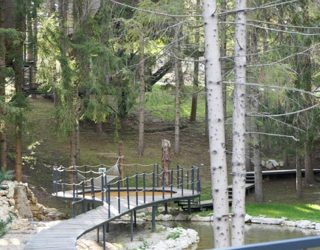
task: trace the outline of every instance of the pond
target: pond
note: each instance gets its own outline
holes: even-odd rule
[[[309,236],[317,235],[317,232],[314,230],[308,230],[300,229],[292,227],[286,227],[271,225],[252,224],[245,226],[246,234],[246,244],[279,240]],[[178,227],[189,228],[193,229],[198,232],[200,239],[196,249],[211,249],[214,247],[213,242],[213,223],[207,222],[157,222],[157,226],[162,225],[168,227]],[[110,225],[110,233],[107,238],[112,242],[116,242],[120,243],[126,241],[130,238],[130,225],[127,223],[121,223]],[[150,223],[145,223],[138,225],[137,229],[134,230],[134,239],[142,238],[148,239],[148,236],[151,232],[150,225],[151,221]]]

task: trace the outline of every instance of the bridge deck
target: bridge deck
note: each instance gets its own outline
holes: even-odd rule
[[[289,175],[296,174],[296,169],[283,169],[279,170],[263,170],[262,173],[263,176],[278,175]],[[313,169],[314,173],[320,173],[320,169]],[[254,174],[254,171],[248,171],[247,174]],[[304,173],[305,171],[305,169],[301,169],[301,172]]]
[[[169,193],[170,190],[165,190],[164,197],[162,188],[158,193],[162,192],[161,195],[155,195],[153,201],[153,196],[149,194],[145,196],[145,203],[143,196],[139,195],[137,204],[136,195],[129,197],[129,204],[126,196],[124,197],[120,197],[120,212],[118,207],[119,201],[119,197],[112,197],[110,204],[110,218],[108,218],[109,208],[108,203],[104,202],[103,205],[70,219],[63,221],[55,226],[54,226],[35,235],[27,244],[25,248],[27,250],[38,250],[49,249],[72,250],[76,249],[76,241],[84,234],[99,227],[106,223],[132,211],[146,207],[181,199],[191,199],[199,196],[199,193],[189,190],[173,189],[174,193]],[[58,192],[58,196],[68,198],[72,198],[72,192],[69,191],[65,192]]]

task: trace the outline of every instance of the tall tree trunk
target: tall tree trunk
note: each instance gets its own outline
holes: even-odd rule
[[[174,67],[175,71],[175,80],[176,84],[175,91],[175,133],[174,131],[175,137],[175,143],[174,150],[175,154],[179,154],[180,152],[180,101],[181,81],[181,75],[180,77],[181,72],[180,70],[181,62],[179,62],[179,58],[177,58],[179,54],[179,40],[178,42],[180,31],[180,26],[178,25],[175,29],[175,34],[174,38],[176,42],[175,55],[174,59],[175,63]]]
[[[36,89],[37,75],[37,71],[38,53],[38,38],[37,40],[38,34],[38,9],[37,11],[38,6],[35,4],[34,3],[33,10],[33,51],[33,68],[32,66],[33,74],[33,79],[31,87],[33,91],[32,92],[32,97],[35,98],[36,98],[36,93],[35,95]]]
[[[246,88],[245,86],[246,80],[246,12],[241,10],[246,9],[246,0],[238,0],[236,3],[236,7],[237,13],[235,18],[236,22],[235,27],[235,81],[234,100],[233,123],[233,146],[232,157],[233,191],[232,210],[233,214],[232,223],[232,246],[239,246],[244,244],[245,193],[245,178],[246,174],[245,161],[245,123],[246,101]]]
[[[29,10],[27,14],[27,39],[26,58],[26,62],[28,66],[28,71],[29,77],[27,81],[28,81],[29,88],[33,93],[34,87],[34,62],[34,36],[33,23],[32,12],[34,11]],[[32,98],[35,98],[35,94],[31,93]]]
[[[145,90],[145,76],[144,55],[144,36],[141,30],[140,39],[140,60],[139,71],[140,85],[139,106],[139,134],[138,151],[139,157],[142,157],[144,153],[144,116],[145,112],[144,108]]]
[[[22,92],[22,88],[24,84],[24,74],[23,70],[24,66],[23,57],[24,59],[23,49],[24,39],[21,38],[20,43],[16,45],[14,58],[13,67],[15,74],[15,92],[16,98],[20,98],[20,102],[23,102],[22,98],[25,98]],[[16,146],[15,163],[15,177],[17,181],[22,181],[22,113],[16,117],[15,132],[15,142]],[[22,0],[18,0],[16,3],[16,30],[24,34],[26,29],[25,24],[25,16],[26,12],[25,7]],[[23,108],[19,106],[18,108]]]
[[[226,22],[227,15],[222,15],[221,18],[221,39],[220,54],[221,58],[226,57],[227,55],[227,26],[225,22]],[[227,117],[227,90],[225,82],[223,85],[223,94],[224,112],[224,116]],[[221,70],[222,80],[225,80],[226,74],[226,61],[227,60],[223,59],[221,61]],[[227,1],[223,0],[221,2],[221,12],[226,11],[227,9]]]
[[[295,158],[296,162],[295,161],[296,167],[296,192],[297,198],[301,198],[302,196],[302,178],[301,165],[301,161],[297,151],[297,148],[296,150],[296,154]]]
[[[77,141],[77,137],[76,130],[74,130],[71,135],[70,138],[70,166],[76,166],[77,164],[77,145],[76,147],[77,142],[75,141]]]
[[[5,36],[1,31],[0,33],[0,98],[2,98],[4,102],[5,100],[5,86],[6,84],[5,80],[6,74],[6,62],[5,56],[6,58]],[[5,170],[7,169],[7,148],[6,131],[6,127],[5,120],[1,118],[0,123],[0,165],[1,163],[0,169]],[[3,0],[0,0],[0,28],[4,28],[4,18],[3,14],[4,8],[4,4],[5,4]],[[0,109],[0,115],[3,116],[5,115],[2,109]]]
[[[304,157],[305,175],[305,183],[308,184],[313,184],[314,182],[314,177],[313,168],[311,164],[311,155],[309,147],[310,146],[306,143],[304,143]]]
[[[55,7],[55,3],[56,1],[54,0],[47,0],[47,6],[49,15],[55,14],[54,13],[56,9]]]
[[[193,89],[194,93],[192,95],[191,111],[190,116],[190,122],[193,122],[197,120],[197,112],[198,96],[197,89],[198,91],[199,81],[199,50],[197,49],[196,53],[195,51],[195,56],[193,57],[194,61],[193,66]],[[195,44],[199,44],[200,38],[200,32],[198,28],[195,32],[194,38]],[[197,7],[200,6],[200,0],[197,0]]]
[[[253,150],[252,151],[254,169],[255,183],[255,200],[260,203],[263,202],[263,182],[261,162],[260,151],[260,141],[258,132],[251,134],[252,146]],[[251,47],[252,56],[248,58],[250,58],[250,63],[255,65],[256,61],[256,53],[258,53],[258,33],[257,29],[252,29],[251,37],[250,41],[251,43],[250,47]],[[250,102],[250,106],[251,112],[255,114],[259,112],[259,106],[260,94],[258,88],[253,88],[251,91]],[[251,117],[249,121],[250,121],[250,130],[257,132],[259,131],[259,126],[258,128],[256,117]]]
[[[79,164],[80,160],[80,127],[79,118],[79,114],[76,119],[75,133],[76,135],[76,164]]]
[[[196,121],[197,111],[198,94],[197,91],[199,83],[199,50],[197,49],[196,53],[195,51],[194,62],[193,82],[193,91],[196,93],[193,93],[192,97],[192,101],[190,117],[190,122],[192,122]],[[198,45],[200,40],[200,32],[198,28],[197,30],[196,28],[194,40],[195,38],[195,44]],[[196,3],[196,7],[197,9],[200,5],[200,0],[197,0]],[[197,22],[199,19],[200,18],[197,18]]]
[[[217,5],[215,0],[203,0],[203,16],[205,27],[205,48],[206,70],[207,97],[208,109],[208,124],[210,157],[211,183],[213,201],[214,217],[214,224],[215,246],[217,248],[228,247],[230,243],[229,226],[229,215],[228,192],[227,170],[225,146],[224,108],[223,101],[223,88],[221,82],[222,81],[220,59],[218,21],[218,16],[215,14],[216,12]]]

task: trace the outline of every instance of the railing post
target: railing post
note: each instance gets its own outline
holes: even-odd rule
[[[201,188],[200,173],[200,168],[198,165],[197,170],[197,192],[200,193],[201,192]]]
[[[104,192],[105,188],[104,179],[104,172],[101,176],[101,195],[102,203],[104,203]]]
[[[91,195],[93,200],[95,200],[95,193],[94,182],[94,178],[91,178],[90,182],[91,184]]]
[[[152,175],[152,201],[154,201],[155,195],[155,172],[153,172]]]
[[[187,170],[186,173],[186,188],[189,189],[189,170]]]
[[[127,198],[127,206],[129,210],[130,208],[130,200],[129,185],[129,180],[127,176],[126,178],[125,182],[126,180],[126,184]]]
[[[164,193],[165,187],[165,173],[163,169],[162,176],[162,198],[164,199],[165,195],[165,191]]]
[[[143,193],[144,205],[146,202],[146,176],[144,172],[143,174]]]
[[[183,168],[181,168],[181,193],[183,197],[184,193],[184,188],[183,183],[184,185],[183,171],[184,173]]]
[[[171,182],[170,187],[170,192],[171,194],[170,195],[172,199],[173,193],[173,170],[170,170],[170,184]]]
[[[176,169],[177,173],[177,188],[179,188],[180,184],[180,167],[181,166],[177,165],[177,171]]]
[[[191,175],[192,183],[191,181],[192,194],[194,194],[194,176],[195,178],[194,171],[194,166],[192,166],[191,171]]]
[[[87,178],[87,166],[84,166],[84,176],[86,180]]]
[[[110,201],[111,203],[111,199],[110,195],[111,197],[110,188],[111,190],[110,185],[109,183],[107,186],[107,193],[108,197],[107,195],[108,209],[108,217],[110,220],[111,214],[111,208]]]
[[[121,198],[120,189],[120,179],[117,183],[118,195],[118,211],[119,215],[121,211],[120,204],[121,206],[120,201],[120,196]]]
[[[156,164],[156,168],[157,172],[156,173],[157,187],[159,187],[159,166],[160,165]]]
[[[65,185],[66,184],[62,183],[62,187],[63,197],[65,197]]]
[[[84,185],[85,183],[86,182],[82,181],[82,203],[81,201],[82,207],[82,213],[86,212],[85,211],[85,186]]]
[[[57,175],[56,171],[57,171],[55,167],[56,166],[53,166],[52,181],[52,193],[56,193],[55,194],[57,197],[56,187],[56,183],[57,179],[56,175]]]
[[[75,185],[74,182],[72,186],[73,188],[73,201],[75,201],[76,195],[75,189]]]
[[[135,179],[135,184],[136,198],[136,206],[138,206],[138,175],[136,172]]]

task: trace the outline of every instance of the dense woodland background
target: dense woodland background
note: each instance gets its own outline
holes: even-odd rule
[[[176,163],[203,165],[202,177],[204,181],[203,193],[211,195],[207,129],[208,111],[206,99],[205,68],[205,25],[202,16],[202,3],[198,0],[58,0],[0,0],[0,158],[2,174],[13,169],[17,181],[25,180],[49,190],[50,169],[51,165],[114,164],[118,156],[118,142],[123,141],[127,174],[147,170],[149,164],[161,161],[161,139],[169,139],[172,144],[172,168]],[[284,168],[306,168],[304,183],[311,184],[316,181],[312,170],[319,165],[319,86],[320,82],[319,59],[319,2],[306,0],[294,1],[282,1],[248,0],[245,13],[246,41],[245,51],[246,65],[245,157],[247,170],[260,169],[262,160],[274,159],[283,163]],[[240,11],[236,11],[236,1],[217,1],[217,13],[219,24],[219,48],[221,68],[227,161],[231,167],[233,95],[235,87],[235,47],[238,41],[235,35],[235,25]],[[256,196],[257,201],[263,201],[262,189],[258,189]],[[302,185],[296,187],[300,195]]]

